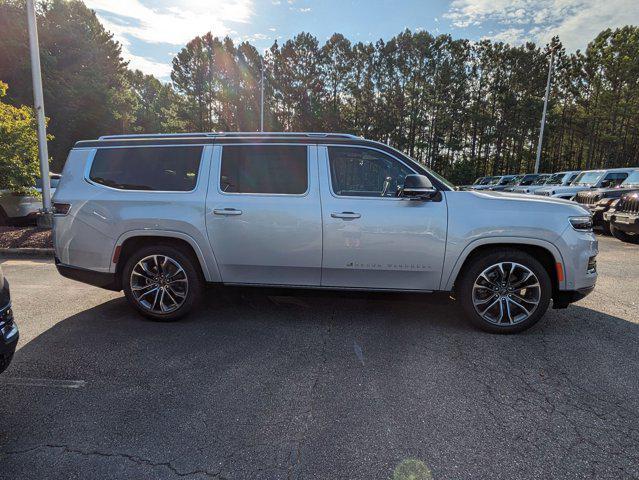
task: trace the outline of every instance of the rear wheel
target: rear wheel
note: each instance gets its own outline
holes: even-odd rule
[[[143,315],[153,320],[160,321],[174,321],[189,313],[200,297],[203,283],[194,259],[186,252],[179,248],[169,245],[143,247],[130,256],[122,272],[122,285],[127,299],[131,305]]]
[[[503,249],[472,258],[465,268],[457,289],[460,301],[468,319],[480,329],[494,333],[516,333],[531,327],[543,316],[549,306],[552,290],[552,285],[549,275],[541,263],[527,253],[514,249]]]
[[[624,242],[631,243],[639,243],[639,235],[625,232],[616,228],[611,223],[610,228],[611,234],[616,238]]]

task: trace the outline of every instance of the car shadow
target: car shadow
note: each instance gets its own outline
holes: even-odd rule
[[[639,393],[635,379],[639,377],[639,327],[634,323],[577,305],[566,310],[550,311],[538,325],[520,335],[491,335],[475,330],[464,321],[458,305],[445,296],[340,292],[210,288],[199,310],[178,323],[158,323],[145,320],[132,311],[123,298],[114,299],[69,317],[20,348],[10,369],[0,379],[1,457],[10,478],[90,476],[97,478],[116,470],[124,476],[171,478],[192,473],[229,478],[306,478],[311,472],[319,478],[337,478],[350,468],[349,478],[386,478],[407,456],[424,459],[435,474],[447,479],[458,468],[469,468],[480,477],[490,477],[496,472],[515,475],[519,457],[538,473],[549,473],[547,456],[573,446],[572,454],[556,460],[552,472],[571,473],[581,462],[602,470],[620,460],[615,446],[632,437],[638,415],[631,402]],[[504,464],[495,447],[507,442],[514,460]],[[594,436],[590,443],[573,445],[578,435]],[[361,464],[361,451],[377,460]]]

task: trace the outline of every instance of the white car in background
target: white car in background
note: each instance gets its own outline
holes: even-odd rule
[[[536,195],[565,199],[570,199],[575,196],[578,192],[591,189],[602,188],[611,188],[620,185],[636,168],[620,168],[582,171],[569,186],[545,186],[533,192]]]
[[[0,225],[34,224],[36,219],[36,215],[42,207],[42,200],[40,195],[32,195],[13,192],[9,190],[0,190]],[[52,196],[61,178],[60,174],[50,173],[51,194]],[[42,183],[40,177],[35,182],[34,189],[40,193],[42,192]]]

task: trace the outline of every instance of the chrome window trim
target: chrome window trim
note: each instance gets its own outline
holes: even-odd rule
[[[176,145],[140,145],[122,146],[100,147],[93,148],[91,153],[88,158],[84,173],[84,180],[91,185],[112,191],[123,192],[128,192],[150,194],[187,194],[195,192],[200,185],[203,166],[205,162],[206,156],[210,149],[206,148],[212,146],[208,144],[186,145],[174,144]],[[90,178],[90,173],[96,153],[100,149],[112,149],[135,148],[149,148],[172,147],[178,148],[183,146],[195,147],[202,147],[201,157],[195,187],[191,190],[147,190],[125,189],[120,189],[101,184],[94,181]]]
[[[354,148],[373,150],[391,158],[403,165],[415,174],[419,174],[410,166],[398,158],[382,150],[369,146],[341,144],[327,144],[321,146],[325,148],[327,173],[330,192],[333,197],[339,199],[352,199],[367,200],[371,199],[380,200],[401,201],[405,201],[406,199],[401,197],[363,196],[339,195],[334,192],[330,164],[330,160],[329,147]]]
[[[219,148],[219,158],[216,181],[216,188],[218,193],[225,196],[243,196],[266,197],[297,197],[302,198],[308,196],[311,190],[311,147],[318,147],[314,144],[310,143],[268,143],[257,142],[253,143],[228,143],[217,145]],[[274,193],[240,192],[224,192],[221,188],[221,175],[223,151],[225,146],[295,146],[299,147],[303,145],[306,149],[307,163],[307,188],[305,192],[300,194]]]

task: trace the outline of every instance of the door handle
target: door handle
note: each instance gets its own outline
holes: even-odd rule
[[[351,219],[356,219],[361,217],[361,214],[353,212],[335,212],[330,214],[332,218]]]
[[[215,215],[232,216],[242,215],[242,210],[240,210],[233,208],[225,208],[223,209],[214,209],[213,212]]]

